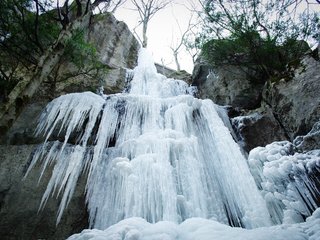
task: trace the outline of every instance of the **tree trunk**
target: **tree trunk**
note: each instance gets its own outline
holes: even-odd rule
[[[180,66],[178,59],[178,52],[175,52],[173,53],[176,65],[178,73],[181,69]]]
[[[142,46],[145,48],[147,48],[147,39],[148,41],[147,36],[147,24],[148,24],[147,20],[144,20],[143,25],[143,41]]]

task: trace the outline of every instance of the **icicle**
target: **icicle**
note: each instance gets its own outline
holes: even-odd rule
[[[258,185],[261,188],[270,210],[273,221],[278,224],[283,222],[288,223],[302,222],[304,217],[310,216],[314,210],[318,207],[317,203],[320,193],[317,189],[315,178],[311,174],[319,174],[320,158],[316,152],[307,154],[293,153],[293,145],[287,141],[271,143],[264,148],[260,147],[252,150],[249,155],[249,163],[254,177]]]

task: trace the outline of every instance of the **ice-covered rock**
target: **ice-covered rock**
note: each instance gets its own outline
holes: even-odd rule
[[[271,109],[268,107],[261,107],[250,114],[242,116],[238,116],[231,119],[232,124],[243,148],[248,152],[254,148],[260,146],[265,146],[275,141],[287,140],[286,134],[274,116]]]
[[[320,206],[320,187],[318,178],[320,171],[320,156],[319,151],[313,151],[306,153],[295,153],[293,144],[284,140],[283,142],[275,142],[264,147],[259,147],[252,150],[249,155],[248,160],[251,171],[255,179],[257,184],[261,190],[267,203],[273,221],[278,224],[283,222],[287,223],[302,222],[306,217],[310,216],[315,209]]]
[[[310,132],[304,136],[298,136],[293,142],[297,149],[304,152],[316,149],[320,149],[320,122],[316,122],[313,126]]]
[[[318,240],[320,236],[320,209],[317,209],[311,217],[307,218],[306,223],[296,224],[290,224],[268,227],[264,227],[253,229],[234,228],[209,219],[194,218],[186,219],[183,223],[179,224],[163,221],[152,224],[140,218],[128,218],[114,225],[103,231],[95,229],[82,231],[81,233],[70,236],[67,240],[87,240],[91,239],[100,240],[116,240],[120,239],[131,240],[177,240],[181,239],[186,240],[213,240],[270,240],[284,240],[288,239],[293,240]]]

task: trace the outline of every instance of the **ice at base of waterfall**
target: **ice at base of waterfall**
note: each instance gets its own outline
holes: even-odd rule
[[[305,217],[310,216],[315,209],[319,206],[319,198],[320,194],[319,190],[320,150],[315,150],[304,153],[298,153],[294,151],[294,145],[287,141],[281,141],[279,142],[274,142],[264,147],[258,147],[252,150],[248,157],[248,161],[251,172],[266,202],[274,223],[278,224],[285,223],[294,223],[303,222]]]
[[[154,224],[149,223],[141,218],[129,218],[121,221],[103,231],[95,229],[89,230],[85,230],[78,234],[73,235],[66,240],[87,240],[91,239],[98,240],[214,240],[286,240],[320,240],[320,208],[318,208],[311,217],[307,218],[306,222],[298,224],[286,224],[269,227],[264,227],[253,229],[233,228],[215,221],[201,218],[189,218],[179,225],[175,223],[167,221],[161,221]]]

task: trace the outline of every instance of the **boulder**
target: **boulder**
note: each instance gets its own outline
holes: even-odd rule
[[[279,141],[286,140],[287,136],[274,116],[271,109],[267,107],[261,107],[261,108],[251,112],[249,115],[240,116],[232,118],[231,121],[234,128],[240,144],[241,144],[245,151],[248,152],[254,148],[259,146],[263,147],[275,141]]]
[[[200,57],[195,65],[192,77],[192,84],[197,86],[199,90],[199,94],[200,98],[208,98],[220,105],[229,105],[235,108],[254,109],[260,106],[263,84],[251,81],[243,70],[236,66],[228,65],[214,67],[209,65]]]

